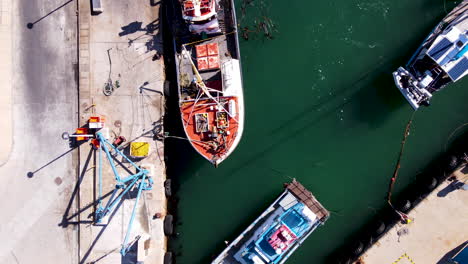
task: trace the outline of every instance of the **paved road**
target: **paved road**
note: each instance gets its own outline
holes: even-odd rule
[[[0,168],[0,198],[2,202],[0,216],[0,263],[77,263],[77,234],[71,224],[64,228],[59,226],[72,194],[76,177],[73,161],[74,152],[70,152],[33,174],[31,179],[27,177],[28,172],[34,172],[69,150],[67,143],[60,138],[63,131],[72,131],[77,124],[76,41],[76,2],[63,0],[13,1],[13,28],[13,100],[13,148],[8,162]],[[29,30],[26,25],[36,21]]]

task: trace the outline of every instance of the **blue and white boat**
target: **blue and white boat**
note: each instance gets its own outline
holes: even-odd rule
[[[238,237],[211,263],[214,264],[230,264],[234,263],[249,264],[284,263],[288,258],[306,239],[317,227],[325,223],[329,216],[329,212],[316,200],[314,196],[297,181],[293,180],[290,184],[285,184],[285,190],[275,202],[270,206]]]
[[[420,105],[428,105],[433,93],[443,88],[450,83],[460,81],[468,72],[468,0],[464,0],[442,20],[425,40],[407,64],[405,68],[400,66],[393,74],[394,80],[398,88],[414,109],[418,109]]]

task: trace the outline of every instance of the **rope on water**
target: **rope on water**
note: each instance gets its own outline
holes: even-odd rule
[[[389,187],[387,195],[387,201],[390,206],[398,213],[400,213],[393,206],[391,202],[391,197],[392,193],[398,174],[400,167],[401,158],[402,158],[407,138],[409,136],[410,132],[410,128],[416,111],[413,111],[412,115],[407,124],[404,132],[403,139],[401,143],[401,147],[399,155],[393,175],[390,181]]]

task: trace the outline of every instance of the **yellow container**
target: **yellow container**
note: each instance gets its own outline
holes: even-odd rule
[[[147,142],[132,142],[130,145],[130,155],[133,157],[139,157],[137,158],[143,157],[147,157],[149,153],[149,143]]]

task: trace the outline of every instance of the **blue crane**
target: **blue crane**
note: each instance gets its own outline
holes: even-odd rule
[[[138,191],[129,222],[126,234],[120,252],[124,257],[132,245],[128,244],[128,240],[136,213],[136,208],[140,199],[143,190],[152,190],[153,181],[152,178],[148,176],[149,171],[140,167],[133,162],[123,153],[116,147],[106,140],[101,132],[97,132],[96,137],[98,144],[94,144],[99,149],[98,160],[99,164],[98,169],[98,195],[97,199],[98,203],[97,209],[95,213],[95,223],[101,223],[104,217],[110,214],[121,201],[125,194],[127,194],[132,189],[137,188]],[[103,206],[102,195],[102,150],[104,150],[115,177],[116,183],[115,188],[105,206]],[[115,162],[115,155],[120,155],[136,169],[136,173],[122,178],[117,170]],[[109,149],[113,150],[115,153],[111,154]]]

